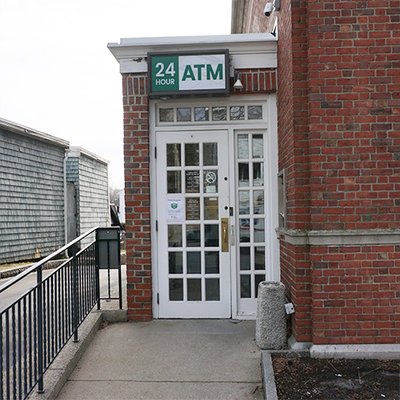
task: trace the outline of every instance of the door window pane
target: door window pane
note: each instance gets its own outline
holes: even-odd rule
[[[251,280],[251,276],[249,275],[241,275],[240,278],[240,297],[243,298],[250,298],[251,296],[251,288],[250,284]]]
[[[185,165],[188,166],[198,166],[199,164],[199,145],[196,143],[189,143],[185,144]]]
[[[203,180],[204,178],[204,193],[217,193],[218,191],[218,171],[216,170],[205,170]]]
[[[177,113],[177,120],[178,122],[182,122],[191,121],[191,108],[189,107],[180,107],[176,109]]]
[[[181,193],[182,189],[181,188],[181,171],[168,171],[167,174],[167,193]]]
[[[169,279],[169,297],[170,301],[183,301],[183,279]]]
[[[168,246],[171,247],[182,247],[182,226],[180,225],[168,225]]]
[[[251,265],[250,252],[250,247],[240,247],[240,270],[250,270]]]
[[[181,144],[167,144],[167,166],[180,166],[181,164]]]
[[[258,297],[258,287],[259,283],[265,280],[265,276],[264,274],[262,275],[257,275],[259,274],[255,275],[255,280],[254,282],[255,286],[254,291],[255,289],[255,297]]]
[[[248,135],[246,134],[241,134],[239,135],[238,136],[238,158],[241,159],[248,159],[249,157],[249,150]]]
[[[256,186],[263,186],[264,184],[264,163],[260,162],[254,162],[253,165],[253,185]]]
[[[187,247],[200,247],[200,225],[196,225],[190,224],[186,226],[186,243]]]
[[[213,252],[207,251],[209,252],[205,252],[205,273],[208,274],[218,274],[219,272],[219,252]]]
[[[230,119],[233,120],[244,120],[244,106],[231,106],[230,109]]]
[[[205,246],[208,247],[218,247],[219,245],[219,225],[210,225],[206,224],[205,226],[204,224],[205,236]]]
[[[190,171],[185,171],[185,189],[186,193],[199,193],[200,189],[200,171],[196,170],[188,170]]]
[[[239,191],[239,214],[241,215],[250,213],[250,196],[249,191]]]
[[[183,271],[182,252],[169,252],[169,273],[172,274],[181,274]]]
[[[219,219],[218,206],[218,197],[208,197],[204,198],[204,219],[207,220],[217,220]]]
[[[252,157],[255,158],[262,158],[263,156],[263,135],[253,135],[252,140],[252,149],[253,153]]]
[[[208,166],[217,166],[218,164],[218,148],[217,143],[204,143],[203,146],[203,165]]]
[[[187,197],[186,200],[186,220],[199,220],[200,218],[200,198],[196,197],[195,198]]]
[[[226,107],[212,107],[212,120],[215,121],[225,121],[227,118],[227,112]]]
[[[172,108],[160,108],[159,112],[159,116],[160,122],[174,122],[174,109]]]
[[[249,164],[247,163],[239,163],[238,168],[239,166],[239,187],[248,187],[249,185]]]
[[[209,108],[207,107],[195,107],[194,110],[194,120],[197,121],[208,121],[209,119]]]
[[[248,106],[248,119],[251,120],[257,120],[262,119],[262,106],[254,105],[252,106]]]
[[[255,190],[253,193],[254,214],[264,214],[264,191],[262,190]]]
[[[206,301],[218,301],[220,300],[220,296],[219,279],[215,278],[210,278],[205,280],[206,288]]]
[[[188,301],[201,301],[201,279],[187,279],[187,297]]]
[[[187,274],[200,274],[201,272],[201,253],[199,252],[187,252]]]
[[[265,232],[264,223],[264,219],[262,218],[256,218],[258,219],[254,219],[254,242],[264,242],[265,238]]]
[[[240,219],[239,222],[239,234],[240,242],[250,242],[250,219]]]
[[[255,269],[258,270],[265,270],[265,247],[263,246],[261,247],[255,247],[254,250],[254,257]]]

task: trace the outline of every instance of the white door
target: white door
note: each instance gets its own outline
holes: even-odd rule
[[[189,132],[156,132],[157,161],[157,198],[159,313],[160,318],[229,318],[231,314],[231,277],[229,227],[229,187],[231,183],[228,174],[228,134],[227,130],[215,131],[193,131]]]

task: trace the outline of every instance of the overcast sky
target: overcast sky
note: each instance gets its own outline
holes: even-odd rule
[[[108,42],[119,42],[121,38],[132,37],[230,34],[231,0],[108,0],[0,0],[0,117],[44,132],[69,141],[72,145],[82,147],[110,161],[109,168],[110,185],[115,188],[123,188],[123,144],[121,81],[118,64],[107,48]]]

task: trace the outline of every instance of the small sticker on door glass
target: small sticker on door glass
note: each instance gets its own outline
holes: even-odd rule
[[[204,171],[204,192],[207,193],[217,193],[218,191],[218,180],[217,171]]]
[[[205,176],[206,181],[208,184],[212,184],[212,183],[216,182],[216,176],[215,172],[211,171],[210,171],[206,173],[206,178]]]

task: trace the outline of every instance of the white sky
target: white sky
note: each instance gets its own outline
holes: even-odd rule
[[[110,161],[109,168],[110,185],[115,188],[123,188],[123,144],[121,78],[118,64],[107,48],[108,42],[119,42],[121,38],[132,37],[230,34],[231,0],[35,0],[0,0],[0,117],[44,132],[69,141],[72,145],[82,147]]]

